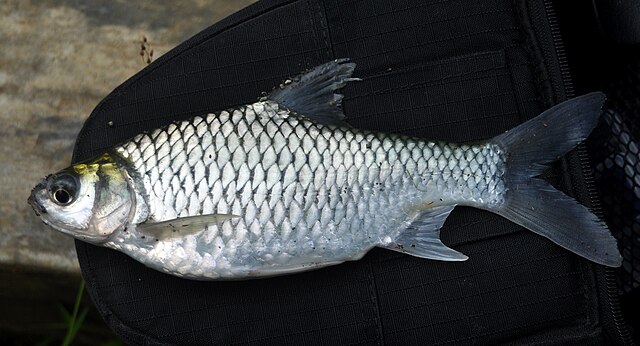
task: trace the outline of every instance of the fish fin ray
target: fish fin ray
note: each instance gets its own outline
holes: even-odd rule
[[[491,142],[498,145],[504,151],[508,161],[509,169],[519,174],[524,178],[538,176],[547,168],[549,163],[554,162],[573,149],[581,142],[585,140],[597,124],[600,116],[605,99],[604,93],[594,92],[565,101],[543,112],[539,115],[500,135],[493,138]]]
[[[617,267],[621,265],[622,258],[617,247],[616,239],[611,235],[605,223],[585,207],[538,177],[549,164],[571,150],[586,138],[597,124],[605,99],[603,93],[595,92],[568,100],[553,107],[536,117],[493,139],[492,143],[497,144],[504,153],[506,168],[504,178],[506,189],[503,202],[486,208],[548,239],[562,247],[594,262],[608,266]]]
[[[221,224],[225,221],[238,217],[238,216],[230,214],[207,214],[205,215],[182,217],[166,221],[151,223],[143,223],[136,226],[136,230],[144,236],[146,236],[160,240],[182,237],[203,231],[208,226],[216,224]]]
[[[613,267],[620,267],[622,259],[618,250],[616,241],[610,233],[605,223],[585,207],[572,198],[557,190],[546,182],[537,178],[532,178],[526,185],[522,184],[512,191],[507,193],[504,204],[500,207],[491,210],[515,223],[524,227],[566,249],[596,263]]]
[[[410,226],[401,232],[392,243],[381,247],[418,257],[423,258],[446,261],[463,261],[468,259],[467,256],[444,245],[440,239],[440,230],[446,219],[456,205],[445,205],[430,208],[425,210],[417,217],[413,221]]]
[[[250,277],[259,277],[263,278],[272,277],[291,274],[300,272],[305,271],[314,270],[343,263],[343,261],[336,261],[322,262],[310,262],[292,263],[287,265],[283,265],[265,266],[249,271],[247,275]]]
[[[338,59],[316,67],[307,72],[292,79],[270,94],[267,99],[274,101],[300,116],[305,117],[319,124],[338,126],[348,126],[341,108],[343,95],[335,91],[345,86],[347,82],[361,80],[351,77],[356,65],[347,59]]]

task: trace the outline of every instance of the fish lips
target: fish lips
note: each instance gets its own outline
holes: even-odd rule
[[[47,189],[47,183],[49,176],[47,176],[37,185],[35,186],[27,200],[28,204],[32,207],[37,216],[45,215],[47,212],[46,208],[39,202],[36,196],[40,191]]]

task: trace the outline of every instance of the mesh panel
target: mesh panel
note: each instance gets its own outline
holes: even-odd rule
[[[636,60],[634,63],[627,65],[624,76],[609,85],[607,92],[610,108],[603,115],[601,124],[588,143],[595,173],[597,187],[601,195],[606,220],[618,242],[624,259],[622,268],[619,272],[620,286],[623,294],[640,288],[640,138],[640,61]]]
[[[600,146],[598,159],[594,161],[595,174],[598,187],[601,194],[607,222],[613,233],[619,242],[623,257],[623,267],[620,272],[621,286],[624,293],[640,286],[640,165],[637,136],[632,133],[630,128],[620,114],[612,110],[607,110],[603,117],[605,130],[601,130],[601,136],[597,139]]]

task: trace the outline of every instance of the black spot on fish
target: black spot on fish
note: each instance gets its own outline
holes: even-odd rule
[[[146,236],[143,235],[142,237],[141,235],[141,239],[146,239]]]

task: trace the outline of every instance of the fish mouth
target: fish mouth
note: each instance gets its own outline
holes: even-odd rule
[[[37,201],[33,195],[32,195],[27,199],[28,204],[32,207],[37,216],[40,216],[47,213],[47,210]]]
[[[47,214],[47,211],[45,207],[40,204],[36,197],[36,193],[41,190],[46,188],[47,176],[46,178],[42,180],[39,184],[35,186],[27,200],[28,204],[32,207],[37,216],[40,216],[44,214]]]

